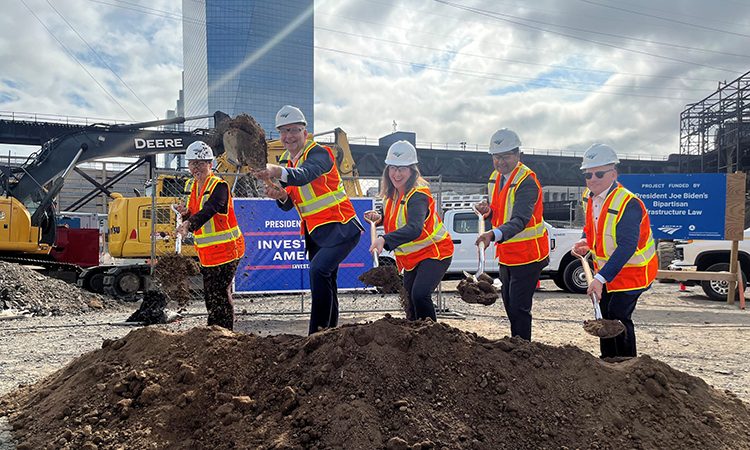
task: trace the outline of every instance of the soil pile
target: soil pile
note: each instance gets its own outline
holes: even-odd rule
[[[25,266],[0,261],[0,310],[11,310],[18,313],[26,313],[39,316],[78,314],[102,309],[108,306],[119,304],[117,300],[87,291],[64,281],[45,276]]]
[[[342,327],[306,337],[283,335],[268,337],[236,334],[216,327],[192,329],[180,334],[151,327],[139,329],[116,341],[104,341],[102,349],[83,355],[43,381],[10,394],[0,401],[0,409],[9,416],[20,449],[53,448],[318,449],[399,449],[682,448],[687,449],[750,448],[750,433],[743,420],[750,412],[742,401],[647,356],[618,363],[606,363],[575,347],[555,347],[508,338],[492,341],[431,321],[410,322],[388,317],[372,323]]]
[[[586,332],[594,336],[602,338],[612,338],[626,331],[624,325],[621,321],[617,320],[597,319],[599,320],[590,320],[584,321],[583,327]]]

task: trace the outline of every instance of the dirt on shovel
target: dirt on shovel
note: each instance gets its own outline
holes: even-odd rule
[[[191,296],[189,278],[200,274],[200,266],[193,258],[177,254],[169,254],[160,256],[154,268],[154,278],[158,286],[168,299],[175,302],[180,306],[185,306],[190,302]]]
[[[241,114],[236,117],[219,123],[208,139],[209,143],[217,155],[226,152],[230,159],[243,166],[248,166],[254,169],[265,169],[268,161],[266,136],[263,129],[254,118],[246,114]]]
[[[619,335],[625,331],[625,326],[620,320],[597,319],[599,320],[590,320],[584,321],[583,328],[589,334],[601,338],[612,338]]]
[[[382,265],[369,270],[360,275],[358,278],[364,284],[377,287],[384,294],[389,294],[398,293],[400,302],[408,320],[412,320],[413,316],[407,292],[404,288],[397,267],[393,265]]]
[[[468,303],[486,305],[486,306],[494,304],[499,298],[499,293],[493,284],[493,280],[489,275],[482,273],[477,278],[476,282],[470,278],[466,278],[458,284],[457,289],[462,300]]]

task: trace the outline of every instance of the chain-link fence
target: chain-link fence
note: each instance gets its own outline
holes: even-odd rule
[[[296,210],[282,211],[273,200],[265,199],[265,184],[247,175],[227,174],[218,174],[229,183],[233,193],[236,215],[245,239],[246,251],[236,273],[234,289],[236,298],[249,297],[253,299],[253,312],[276,313],[303,312],[310,309],[308,265],[303,238],[300,234],[300,220]],[[153,266],[166,256],[175,253],[175,234],[177,215],[172,205],[187,204],[192,178],[189,173],[182,171],[157,171],[150,187],[150,196],[143,198],[145,212],[140,217],[151,222],[150,258]],[[358,245],[340,266],[338,276],[340,312],[400,311],[398,295],[383,295],[375,288],[363,285],[357,277],[374,266],[370,251],[370,233],[364,232]],[[363,212],[382,202],[374,199],[380,189],[380,178],[343,178],[347,192],[361,192],[365,197],[351,197],[358,217],[367,231],[367,224],[363,219]],[[179,283],[181,295],[188,301],[203,301],[201,275],[187,276],[175,272],[167,281],[171,284]],[[181,255],[198,260],[190,234],[182,243]],[[442,192],[440,177],[430,177],[431,189],[440,210]],[[446,310],[439,290],[435,299],[439,310]],[[392,254],[383,254],[380,262],[394,262]],[[155,278],[155,286],[166,287]],[[289,306],[296,302],[297,308]]]

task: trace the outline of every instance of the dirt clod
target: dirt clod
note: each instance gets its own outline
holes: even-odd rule
[[[263,129],[254,118],[246,114],[241,114],[234,118],[217,124],[215,129],[208,139],[208,143],[217,155],[225,151],[229,152],[230,158],[243,165],[258,169],[265,169],[268,161],[265,133]]]
[[[746,404],[696,378],[646,356],[611,364],[573,346],[557,347],[510,338],[494,341],[438,323],[385,318],[367,324],[347,325],[308,337],[285,335],[266,337],[228,332],[215,327],[198,327],[178,333],[150,327],[133,331],[122,339],[128,343],[116,349],[113,344],[85,354],[43,380],[0,398],[0,414],[8,416],[15,440],[30,448],[41,448],[64,439],[66,448],[82,448],[90,442],[102,448],[235,448],[239,442],[245,448],[345,448],[349,449],[408,448],[536,449],[541,448],[653,448],[750,449],[750,432],[739,418],[750,414]],[[432,380],[431,390],[425,390],[413,380]],[[192,385],[183,382],[187,370],[197,378]],[[102,382],[108,386],[104,391],[95,387]],[[409,341],[408,350],[398,343]]]
[[[189,278],[200,274],[200,266],[193,258],[173,253],[160,256],[154,268],[154,278],[157,283],[168,299],[175,302],[181,306],[187,305],[191,298]]]
[[[380,289],[381,293],[386,294],[398,293],[401,305],[406,315],[407,319],[412,320],[413,312],[409,301],[408,294],[404,288],[401,277],[396,266],[392,265],[381,265],[365,272],[357,278],[366,285],[374,286]]]
[[[476,282],[467,277],[458,284],[457,289],[462,300],[468,303],[475,303],[485,305],[493,305],[499,298],[499,293],[493,284],[493,280],[489,275],[482,273],[477,278]]]
[[[584,321],[583,327],[586,332],[594,336],[602,338],[612,338],[619,335],[625,331],[625,326],[618,320],[598,319],[600,320],[590,320]]]

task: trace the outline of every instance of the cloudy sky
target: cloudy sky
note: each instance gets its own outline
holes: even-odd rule
[[[391,132],[394,120],[399,130],[416,131],[419,143],[486,145],[493,131],[504,126],[516,130],[527,148],[583,150],[592,142],[607,142],[623,153],[661,155],[679,152],[679,115],[686,105],[714,93],[719,82],[730,81],[750,70],[750,2],[735,0],[536,0],[317,0],[315,16],[315,129],[344,128],[351,138],[376,138]],[[181,1],[174,0],[8,0],[0,17],[0,111],[94,117],[127,121],[153,120],[173,108],[180,84],[182,61]]]

